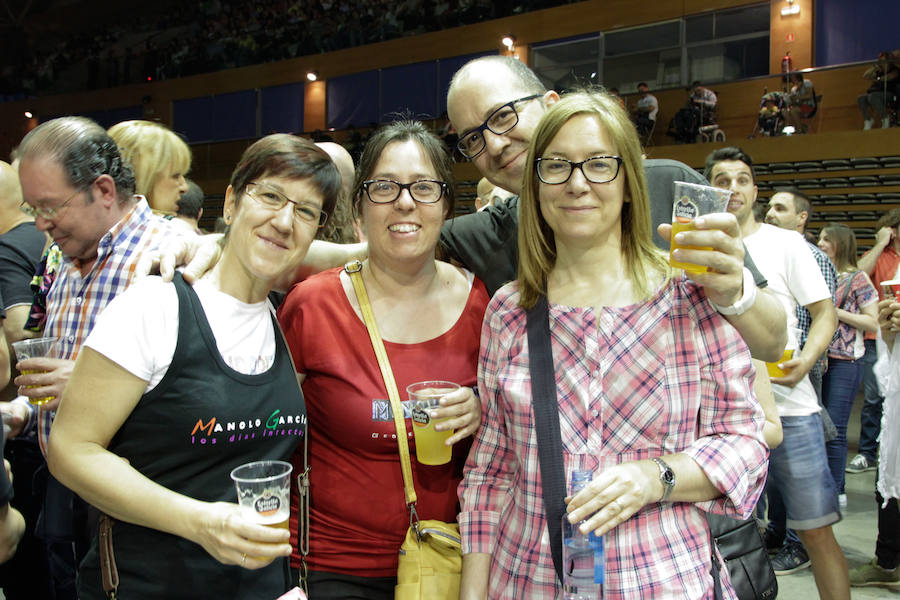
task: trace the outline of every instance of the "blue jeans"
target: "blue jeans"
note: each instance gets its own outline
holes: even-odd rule
[[[826,457],[821,418],[818,414],[808,416],[782,417],[784,439],[781,445],[770,452],[769,469],[766,491],[769,507],[769,529],[776,534],[782,534],[788,526],[802,530],[814,529],[830,525],[840,520],[836,493]],[[795,534],[788,529],[786,540],[798,541]]]
[[[864,395],[864,402],[860,417],[861,425],[858,448],[858,453],[864,456],[871,462],[876,462],[878,453],[878,444],[877,439],[880,431],[884,398],[880,394],[874,373],[872,369],[877,359],[875,340],[865,340],[865,354],[860,360],[863,366],[863,374],[862,378]]]
[[[859,361],[829,358],[829,367],[823,379],[823,396],[824,404],[829,413],[837,431],[837,435],[833,440],[826,442],[826,451],[830,470],[837,490],[839,494],[844,493],[845,469],[847,458],[847,440],[846,431],[854,398],[859,387],[862,377],[862,366]]]

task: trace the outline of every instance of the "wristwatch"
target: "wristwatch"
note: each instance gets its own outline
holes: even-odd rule
[[[748,268],[743,267],[743,292],[741,298],[736,302],[729,306],[721,306],[709,300],[710,305],[722,315],[741,315],[752,307],[756,299],[758,289],[752,274]]]
[[[675,473],[667,463],[658,457],[650,458],[659,468],[660,473],[659,477],[664,489],[663,495],[659,502],[666,502],[675,485]]]

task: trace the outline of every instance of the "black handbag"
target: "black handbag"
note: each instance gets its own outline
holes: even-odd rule
[[[740,520],[722,515],[707,513],[707,519],[711,534],[728,570],[732,586],[739,600],[772,600],[777,597],[778,587],[777,580],[769,559],[756,519]]]

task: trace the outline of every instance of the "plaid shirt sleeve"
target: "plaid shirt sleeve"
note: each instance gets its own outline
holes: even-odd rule
[[[697,505],[705,510],[744,519],[750,516],[762,491],[766,477],[768,452],[763,439],[764,414],[758,402],[745,402],[746,398],[755,398],[753,387],[755,376],[748,350],[739,333],[706,303],[698,302],[699,293],[688,293],[689,309],[687,313],[697,326],[693,333],[701,361],[700,370],[700,391],[702,400],[700,405],[697,439],[683,451],[697,462],[715,487],[724,494],[720,499]]]
[[[477,433],[466,465],[464,477],[459,486],[461,509],[459,519],[462,535],[464,553],[493,553],[495,549],[497,528],[501,511],[508,501],[509,483],[515,472],[515,458],[511,450],[503,414],[502,393],[498,375],[502,360],[504,341],[509,339],[504,333],[515,316],[503,308],[503,296],[498,293],[488,306],[482,329],[478,376],[479,395],[482,403],[482,423]]]
[[[826,254],[814,245],[807,242],[825,280],[832,297],[832,301],[836,301],[837,281],[837,273],[833,264]],[[812,321],[811,314],[804,306],[797,304],[795,311],[800,331],[800,348],[804,347]],[[836,340],[837,333],[832,341]]]

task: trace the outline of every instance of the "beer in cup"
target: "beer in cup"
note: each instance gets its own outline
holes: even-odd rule
[[[425,465],[440,465],[448,463],[452,454],[452,446],[445,445],[445,441],[453,434],[453,430],[435,431],[434,425],[442,419],[434,419],[429,415],[430,410],[440,408],[439,402],[442,397],[459,389],[459,385],[451,382],[441,381],[425,381],[412,384],[406,388],[412,405],[412,422],[418,462]]]
[[[231,470],[231,477],[235,484],[238,500],[247,519],[266,526],[287,529],[290,510],[290,477],[293,467],[289,462],[269,460],[248,463]]]
[[[770,363],[766,363],[767,370],[770,377],[785,377],[790,371],[790,369],[781,369],[778,365],[786,361],[793,359],[796,349],[799,348],[800,334],[800,329],[796,328],[788,328],[788,340],[782,356],[778,361]]]
[[[730,191],[710,186],[694,184],[685,182],[675,182],[675,200],[673,205],[669,263],[672,267],[682,269],[689,273],[699,273],[707,271],[709,267],[703,267],[690,263],[676,261],[671,254],[678,248],[702,250],[712,250],[712,247],[683,246],[677,243],[675,237],[679,232],[692,230],[696,229],[694,221],[697,217],[709,214],[726,212],[731,195]]]
[[[48,355],[57,338],[53,337],[41,337],[12,342],[17,361],[21,361],[31,358],[44,357]],[[41,405],[53,400],[53,396],[34,398],[29,397],[29,402],[34,405]],[[20,374],[31,374],[40,372],[35,370],[22,370]],[[27,386],[25,387],[30,388],[41,387],[36,385]]]

